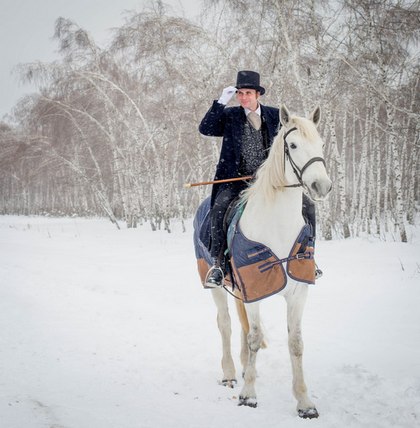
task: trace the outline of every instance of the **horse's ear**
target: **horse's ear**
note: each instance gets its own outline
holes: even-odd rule
[[[317,127],[319,123],[321,118],[321,111],[319,106],[317,106],[311,114],[310,116],[310,120],[312,120]]]
[[[290,114],[288,110],[285,105],[281,105],[280,112],[280,121],[283,126],[286,126],[290,120]]]

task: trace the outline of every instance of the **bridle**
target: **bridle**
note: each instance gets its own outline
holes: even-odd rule
[[[302,168],[299,168],[292,158],[289,149],[288,145],[286,141],[286,138],[289,134],[297,129],[295,126],[285,133],[283,137],[284,145],[284,151],[285,161],[287,157],[288,159],[293,171],[297,178],[300,184],[287,185],[284,187],[305,187],[302,178],[303,174],[307,168],[311,165],[316,162],[322,162],[326,168],[325,160],[321,157],[314,157],[309,160]]]

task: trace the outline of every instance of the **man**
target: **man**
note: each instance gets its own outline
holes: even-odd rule
[[[281,125],[279,119],[279,109],[262,105],[259,101],[259,97],[265,93],[265,89],[260,85],[260,75],[253,71],[238,71],[236,85],[224,88],[219,100],[215,100],[198,127],[201,134],[209,136],[223,137],[221,152],[214,179],[218,180],[253,175],[268,155],[269,150]],[[230,204],[247,185],[245,181],[214,184],[212,189],[210,218],[211,228],[210,254],[214,263],[206,276],[206,286],[210,288],[222,286],[225,274],[224,267],[224,253],[226,245],[226,239],[223,227],[224,216]],[[235,94],[240,105],[233,107],[225,107]],[[307,207],[313,208],[313,204],[306,202]]]

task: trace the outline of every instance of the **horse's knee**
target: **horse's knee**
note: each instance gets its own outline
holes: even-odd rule
[[[304,347],[300,331],[294,332],[296,333],[289,332],[289,339],[288,341],[290,353],[294,356],[298,357],[302,357],[303,353],[303,347]]]
[[[231,319],[229,314],[226,310],[226,312],[219,312],[217,316],[217,321],[219,329],[228,329],[230,332],[231,328]]]
[[[248,346],[251,352],[256,352],[260,349],[263,339],[263,335],[261,329],[258,325],[252,325],[249,332],[247,337],[248,341]]]

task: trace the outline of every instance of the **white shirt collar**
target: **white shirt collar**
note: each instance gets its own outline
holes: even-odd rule
[[[261,109],[260,104],[258,104],[258,108],[255,110],[255,114],[256,112],[260,117],[261,115]],[[246,116],[248,116],[248,114],[252,111],[246,108],[244,108]]]

